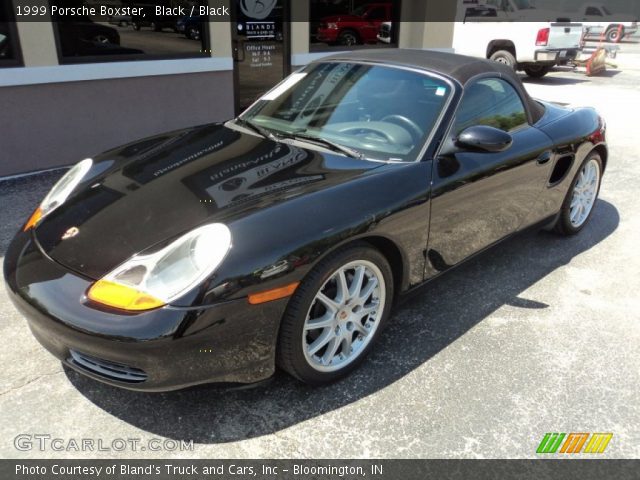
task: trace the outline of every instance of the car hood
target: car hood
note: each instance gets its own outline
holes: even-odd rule
[[[128,145],[95,157],[93,167],[68,200],[44,219],[35,229],[35,236],[43,251],[57,262],[89,278],[98,279],[137,253],[166,242],[202,224],[220,222],[228,224],[233,232],[233,222],[297,197],[333,187],[363,175],[382,164],[307,149],[285,143],[277,143],[221,125],[206,125],[158,136]]]
[[[351,22],[360,22],[364,21],[362,17],[356,15],[348,14],[343,14],[339,15],[335,15],[326,17],[321,20],[321,22],[326,23]]]

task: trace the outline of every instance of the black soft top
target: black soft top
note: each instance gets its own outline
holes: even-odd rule
[[[507,79],[516,87],[531,115],[532,123],[536,123],[543,115],[545,110],[541,104],[530,97],[524,88],[518,76],[512,68],[497,62],[445,52],[410,49],[400,49],[386,48],[384,49],[376,49],[358,50],[334,55],[322,58],[316,62],[339,61],[354,61],[373,62],[391,65],[416,68],[426,70],[446,76],[458,82],[464,87],[475,76],[489,73]]]

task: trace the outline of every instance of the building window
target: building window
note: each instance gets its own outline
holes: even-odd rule
[[[0,4],[0,67],[13,67],[21,65],[21,61],[16,26],[13,13],[10,6],[11,2],[2,1]]]
[[[134,14],[101,14],[101,7],[111,3],[103,0],[51,0],[51,5],[60,4],[66,7],[72,3],[87,7],[95,7],[96,15],[73,16],[64,18],[54,15],[52,19],[57,40],[58,51],[61,63],[77,63],[207,57],[211,54],[207,23],[203,17],[172,14],[179,11],[175,7],[183,7],[185,12],[190,12],[192,5],[207,5],[200,0],[123,0],[116,2],[118,7],[129,7]],[[156,7],[173,7],[170,14],[157,14]],[[113,9],[102,13],[115,13],[119,10]]]
[[[310,0],[310,51],[346,50],[371,47],[378,48],[386,46],[398,46],[398,30],[400,14],[400,0]]]

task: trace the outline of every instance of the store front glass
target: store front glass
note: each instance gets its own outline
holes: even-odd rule
[[[14,67],[20,65],[20,58],[17,32],[15,26],[14,16],[9,3],[4,1],[0,3],[0,67]]]
[[[196,14],[190,15],[192,6],[207,5],[207,2],[192,0],[120,0],[116,3],[103,0],[52,0],[51,5],[73,8],[94,7],[97,15],[52,16],[58,51],[61,63],[80,63],[137,60],[149,60],[209,57],[211,50],[206,19]],[[101,7],[113,4],[136,13],[132,15],[122,14],[101,14]],[[185,15],[165,14],[158,14],[156,10],[157,6],[184,10]],[[117,8],[108,8],[106,13],[119,12]]]

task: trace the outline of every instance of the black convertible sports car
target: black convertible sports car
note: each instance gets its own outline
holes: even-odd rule
[[[125,388],[161,391],[207,382],[257,382],[272,375],[277,365],[302,381],[317,384],[332,381],[354,369],[375,344],[398,298],[477,253],[528,227],[551,227],[565,236],[579,232],[590,218],[608,158],[604,122],[592,108],[570,109],[530,99],[514,72],[497,63],[444,53],[385,49],[344,54],[310,64],[284,80],[233,121],[177,131],[132,143],[78,163],[57,183],[12,242],[5,259],[4,273],[11,298],[27,319],[35,338],[67,365],[91,377]]]

